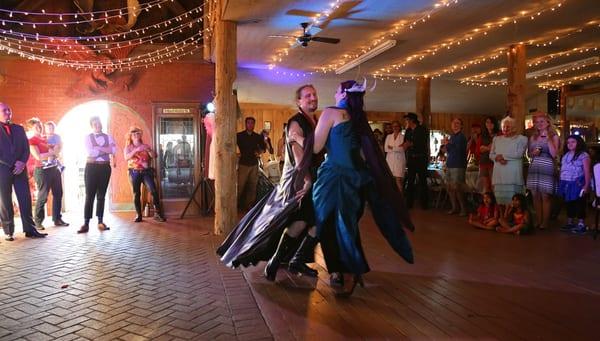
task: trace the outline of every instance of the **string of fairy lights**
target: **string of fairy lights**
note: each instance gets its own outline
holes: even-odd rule
[[[120,69],[129,70],[136,68],[153,66],[170,62],[195,53],[202,48],[204,29],[202,29],[204,4],[186,11],[176,16],[142,27],[114,33],[95,35],[61,36],[45,35],[35,31],[42,25],[61,25],[65,27],[83,24],[93,24],[101,19],[106,23],[115,18],[123,19],[128,16],[138,16],[141,11],[149,12],[153,9],[161,9],[163,5],[175,0],[154,0],[139,5],[100,11],[72,13],[28,12],[0,8],[0,50],[10,54],[15,54],[26,59],[38,61],[49,65],[69,67],[77,69],[112,70]],[[157,48],[153,51],[138,54],[133,57],[122,56],[138,46],[156,44]],[[163,43],[169,39],[175,42]]]
[[[314,17],[313,16],[309,25],[318,27],[322,24],[345,2],[350,0],[336,0],[331,2],[328,7],[320,12],[316,13]],[[270,70],[274,70],[277,66],[277,64],[282,62],[284,57],[288,55],[291,47],[296,44],[296,39],[291,39],[287,42],[289,47],[280,50],[276,52],[274,56],[270,58],[271,62],[268,66]]]
[[[582,47],[571,48],[567,50],[559,52],[553,53],[535,58],[528,61],[527,64],[528,68],[532,68],[541,65],[545,64],[556,59],[560,57],[568,57],[574,54],[579,53],[587,53],[591,51],[597,51],[599,47],[589,47],[586,46]],[[499,76],[509,70],[505,67],[495,69],[461,78],[461,80],[468,81],[474,81],[486,79],[492,76]]]
[[[344,54],[341,61],[324,66],[317,71],[330,70],[334,70],[348,61],[356,58],[361,54],[369,51],[376,47],[384,40],[395,37],[405,30],[408,29],[412,30],[416,27],[425,23],[431,18],[431,16],[444,8],[457,4],[460,0],[443,0],[434,4],[432,8],[420,16],[411,20],[402,20],[394,24],[392,28],[370,42],[370,44],[362,47],[355,53]],[[337,0],[334,2],[330,3],[329,7],[318,13],[312,19],[312,25],[317,27],[325,21],[340,7],[342,3],[349,0]],[[279,63],[283,62],[284,57],[289,55],[290,48],[296,44],[295,40],[289,40],[289,47],[279,50],[271,58],[270,69],[276,68]]]
[[[174,54],[177,53],[178,58],[192,53],[202,47],[201,40],[202,35],[199,33],[184,40],[156,50],[131,57],[117,59],[95,60],[88,60],[82,61],[72,60],[66,61],[60,58],[44,57],[22,51],[9,50],[9,52],[15,53],[24,58],[37,61],[55,66],[65,66],[77,69],[111,70],[120,69],[125,69],[130,70],[134,68],[153,66],[167,62],[171,62],[175,59]],[[91,50],[89,53],[94,54]]]
[[[581,54],[598,51],[598,47],[593,47],[585,46],[583,47],[578,47],[559,52],[549,54],[532,59],[527,62],[528,69],[534,70],[535,67],[546,64],[561,57],[569,57],[577,53]],[[469,82],[474,81],[484,80],[494,76],[499,76],[507,72],[507,67],[503,67],[473,75],[468,76],[461,78],[461,81]],[[561,72],[553,72],[543,73],[542,76],[550,76],[564,73],[570,69],[573,71],[585,67],[597,64],[598,63],[591,63],[587,64],[585,63],[576,68],[571,68],[567,67]],[[539,77],[533,77],[536,79]]]
[[[383,74],[379,72],[374,73],[374,77],[381,80],[405,81],[416,79],[423,76],[434,78],[449,73],[461,70],[461,71],[473,66],[502,57],[507,51],[506,45],[493,49],[492,53],[450,66],[438,71],[434,71],[429,75],[392,75],[390,69],[388,74]],[[538,47],[543,46],[550,46],[558,40],[589,30],[597,30],[600,26],[599,21],[589,21],[581,26],[563,31],[561,35],[552,34],[552,37],[545,36],[532,39],[524,43],[529,45]],[[507,71],[507,68],[500,68],[472,76],[466,77],[459,80],[461,84],[484,87],[498,85],[507,86],[506,80],[486,80],[489,76],[498,75]],[[574,53],[584,53],[592,51],[598,51],[597,47],[586,47],[575,48],[534,59],[528,62],[528,66],[533,67],[550,61],[557,57],[568,56]],[[590,66],[599,65],[595,61],[593,62],[580,64],[575,67],[567,66],[562,69],[540,74],[532,78],[536,79],[543,77],[554,77],[562,75],[568,72],[578,71]]]
[[[492,52],[466,61],[461,62],[445,68],[444,69],[431,72],[430,76],[434,78],[445,74],[449,74],[458,71],[463,71],[471,67],[500,58],[507,52],[506,44],[492,49]],[[600,26],[597,21],[591,21],[581,26],[563,32],[563,34],[559,35],[553,33],[550,38],[548,35],[528,40],[525,44],[532,46],[549,46],[561,39],[566,38],[575,34],[581,33],[587,30],[598,30]],[[493,70],[489,72],[492,74],[499,70]],[[519,44],[523,44],[523,42],[519,42]]]
[[[552,13],[561,8],[564,2],[561,2],[546,9],[542,9],[536,12],[532,13],[522,10],[516,15],[512,17],[503,17],[493,22],[473,28],[455,38],[450,38],[440,43],[435,44],[421,51],[404,58],[403,60],[381,68],[374,75],[381,76],[395,72],[414,62],[421,61],[428,57],[438,55],[443,52],[468,42],[472,42],[476,38],[480,39],[486,36],[493,30],[501,28],[510,23],[516,24],[522,20],[535,20],[545,13]],[[424,76],[429,76],[438,77],[442,74],[451,73],[457,70],[463,70],[469,66],[476,65],[487,60],[499,58],[505,51],[506,45],[496,48],[493,53],[464,62],[456,64],[442,70],[433,72]],[[549,44],[547,42],[539,41],[537,42],[530,40],[528,44]],[[323,72],[331,71],[327,69],[322,69]],[[573,30],[574,32],[580,28]],[[552,41],[548,42],[552,45]]]
[[[435,70],[426,74],[402,74],[397,72],[409,64],[418,62],[430,56],[439,55],[443,52],[486,37],[493,31],[509,25],[515,25],[525,21],[529,22],[556,12],[563,7],[566,1],[555,1],[551,0],[542,4],[543,6],[535,10],[527,9],[517,11],[511,16],[505,16],[466,31],[455,37],[447,39],[390,65],[381,68],[371,75],[374,79],[396,82],[407,82],[423,77],[435,78],[443,75],[465,70],[472,67],[504,57],[510,44],[506,43],[493,49],[487,54],[448,66],[440,70]],[[413,29],[418,25],[427,22],[434,13],[458,3],[458,1],[449,0],[436,3],[432,9],[417,20],[404,20],[397,23],[390,29],[353,53],[346,53],[335,62],[320,67],[315,71],[326,73],[334,71],[343,65],[376,47],[383,41],[395,37],[404,30]],[[544,47],[556,45],[557,41],[578,33],[599,28],[599,21],[591,21],[576,27],[555,32],[549,32],[542,36],[511,44],[525,44],[529,46]],[[506,85],[506,80],[489,80],[490,77],[495,77],[507,72],[507,68],[503,67],[459,79],[461,84],[484,86],[495,85]],[[548,63],[557,58],[578,53],[588,53],[592,51],[597,51],[598,47],[595,45],[578,47],[563,51],[548,54],[528,61],[528,67],[531,68]],[[542,73],[531,78],[538,80],[546,78],[553,78],[584,69],[599,64],[596,62],[589,62]],[[295,44],[295,40],[289,40],[290,47],[279,50],[270,59],[269,69],[277,73],[286,74],[278,69]],[[330,3],[330,7],[315,16],[313,20],[328,18],[345,0],[341,0]],[[306,75],[311,73],[287,72],[291,75]],[[572,79],[583,79],[575,77]]]
[[[17,24],[21,26],[32,26],[32,28],[37,28],[37,26],[50,26],[61,25],[65,27],[70,24],[75,24],[101,22],[108,23],[110,19],[121,18],[131,10],[130,15],[137,16],[137,12],[143,11],[148,12],[154,8],[162,8],[161,4],[168,2],[174,2],[174,0],[156,0],[136,6],[100,11],[94,11],[82,13],[49,13],[44,10],[40,12],[29,12],[0,9],[0,13],[7,13],[8,19],[1,19],[0,24],[4,26],[7,24]],[[45,21],[17,20],[18,17],[29,18],[40,18]]]
[[[594,72],[560,79],[555,79],[538,83],[537,86],[543,89],[550,90],[556,90],[565,85],[575,84],[575,82],[599,77],[600,76],[600,72]],[[495,86],[506,86],[507,82],[503,80],[500,81],[496,80],[460,80],[461,84],[480,87]],[[560,71],[544,74],[545,77],[553,77],[562,75],[570,71],[578,71],[588,66],[599,65],[599,62],[595,62],[577,67],[566,67]],[[540,78],[538,76],[534,79]]]
[[[163,41],[168,36],[178,33],[182,33],[186,30],[195,28],[194,25],[202,22],[202,18],[198,18],[170,28],[166,30],[143,36],[139,38],[135,38],[124,40],[112,40],[109,42],[101,42],[85,45],[78,43],[78,40],[63,39],[57,40],[50,37],[38,37],[34,40],[20,39],[4,36],[0,36],[0,40],[5,40],[4,45],[11,47],[14,45],[20,46],[22,50],[37,51],[42,53],[47,52],[53,52],[57,53],[66,50],[69,52],[85,52],[89,51],[89,45],[95,52],[109,52],[115,48],[119,48],[127,46],[135,46],[148,43],[152,44]]]
[[[13,15],[36,16],[61,17],[59,16],[66,17],[72,16],[75,18],[88,14],[92,14],[96,15],[100,14],[104,14],[108,15],[108,13],[119,12],[117,13],[122,14],[130,8],[127,6],[125,7],[118,8],[96,11],[92,11],[84,13],[80,12],[74,12],[56,13],[46,12],[43,8],[40,12],[32,11],[28,11],[9,9],[0,8],[0,14],[8,14],[12,19]],[[152,7],[169,2],[174,2],[174,0],[153,0],[139,5],[140,9],[152,8]],[[137,6],[132,7],[136,8]]]
[[[600,77],[600,70],[599,72],[595,72],[576,76],[568,78],[562,79],[554,80],[547,82],[539,83],[537,87],[548,90],[558,90],[563,86],[573,84],[576,82],[589,79],[596,78]]]
[[[91,59],[83,61],[55,58],[37,55],[23,51],[5,47],[0,45],[0,50],[4,50],[9,53],[13,53],[23,58],[55,66],[61,66],[74,68],[78,70],[82,69],[105,70],[114,70],[121,69],[130,70],[134,68],[153,66],[160,64],[169,63],[186,55],[191,55],[198,51],[202,46],[201,34],[198,34],[199,39],[188,39],[157,50],[132,57],[120,59],[109,59],[106,61],[99,61]],[[174,52],[183,52],[187,50],[187,52],[180,53],[174,58]],[[91,57],[95,53],[90,51],[89,53]]]
[[[352,53],[347,53],[343,55],[335,62],[320,68],[319,71],[324,72],[329,72],[334,70],[365,53],[370,51],[386,40],[395,38],[401,33],[408,29],[409,30],[414,30],[417,26],[425,24],[433,15],[442,10],[451,6],[459,4],[459,0],[444,0],[434,4],[432,8],[417,18],[409,20],[404,19],[392,25],[392,28],[382,34],[369,43],[369,45],[361,47]]]
[[[122,32],[100,35],[92,35],[68,37],[74,40],[89,42],[96,41],[106,41],[118,39],[125,39],[127,36],[132,35],[140,36],[153,29],[159,29],[162,27],[166,27],[170,25],[174,22],[180,22],[189,19],[189,17],[195,13],[199,14],[203,12],[203,6],[199,6],[172,18],[164,20],[160,22],[143,27]],[[50,36],[46,36],[38,34],[32,34],[15,31],[11,29],[0,29],[0,33],[5,34],[12,35],[26,39],[49,38],[59,39],[61,37]]]

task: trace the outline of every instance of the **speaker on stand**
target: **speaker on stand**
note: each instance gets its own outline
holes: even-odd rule
[[[180,219],[183,219],[192,202],[196,204],[200,210],[202,215],[211,215],[214,211],[214,202],[215,198],[214,181],[208,178],[208,157],[210,154],[209,147],[211,142],[207,132],[205,119],[207,114],[214,112],[214,106],[211,107],[212,103],[210,103],[200,108],[202,123],[200,127],[199,152],[200,156],[200,175],[198,181],[195,186],[185,207],[180,215]],[[197,192],[200,191],[200,204],[196,199]]]

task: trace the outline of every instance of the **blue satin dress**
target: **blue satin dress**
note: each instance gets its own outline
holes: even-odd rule
[[[317,230],[326,264],[329,272],[353,273],[358,275],[368,272],[369,268],[361,245],[358,222],[363,213],[367,201],[375,221],[381,232],[395,251],[403,257],[409,264],[413,262],[412,248],[396,215],[392,205],[386,202],[377,192],[374,181],[365,162],[360,155],[361,145],[360,137],[354,132],[351,120],[339,124],[331,128],[326,142],[327,157],[320,167],[313,190],[313,199],[315,207]]]

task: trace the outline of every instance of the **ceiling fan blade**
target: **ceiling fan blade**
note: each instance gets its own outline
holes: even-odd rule
[[[295,9],[291,9],[286,12],[286,15],[302,16],[307,17],[314,17],[318,14],[320,14],[318,12],[310,11]]]
[[[307,29],[307,33],[314,36],[315,35],[322,31],[322,28],[319,27],[315,25],[311,24]]]
[[[270,35],[267,37],[272,38],[296,38],[298,37],[287,35]]]
[[[325,43],[336,44],[340,42],[340,39],[336,38],[322,37],[312,37],[311,39],[312,41],[321,42]]]

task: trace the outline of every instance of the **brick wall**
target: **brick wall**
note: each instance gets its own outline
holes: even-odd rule
[[[111,106],[111,114],[119,116],[110,118],[111,125],[120,125],[110,128],[113,132],[119,146],[117,157],[117,168],[112,175],[112,207],[124,207],[131,206],[131,195],[125,170],[125,164],[121,151],[124,145],[122,130],[132,125],[136,125],[145,129],[145,141],[152,141],[152,131],[146,130],[152,127],[152,102],[194,102],[203,103],[211,100],[214,89],[214,66],[210,64],[196,63],[184,63],[168,64],[136,71],[135,79],[129,90],[117,91],[94,95],[90,93],[74,96],[73,86],[80,83],[83,73],[69,68],[49,66],[36,62],[4,57],[0,59],[0,101],[9,105],[13,111],[13,122],[22,123],[35,115],[43,121],[52,120],[58,124],[65,114],[77,105],[93,100],[106,100],[123,105]],[[87,123],[82,129],[89,130]],[[123,106],[129,110],[122,110]],[[122,108],[117,110],[112,108]]]
[[[191,101],[206,102],[212,99],[212,93],[214,89],[214,65],[193,63],[168,64],[146,69],[142,68],[136,74],[137,79],[133,84],[131,90],[109,95],[99,95],[74,98],[68,95],[70,87],[79,80],[80,72],[67,68],[44,65],[38,62],[27,61],[18,59],[0,59],[0,72],[4,77],[4,82],[0,84],[0,102],[5,102],[13,109],[15,122],[22,122],[31,116],[37,116],[44,121],[52,119],[57,123],[64,114],[77,105],[91,100],[100,99],[118,102],[127,106],[137,113],[151,126],[152,102],[164,102]]]

